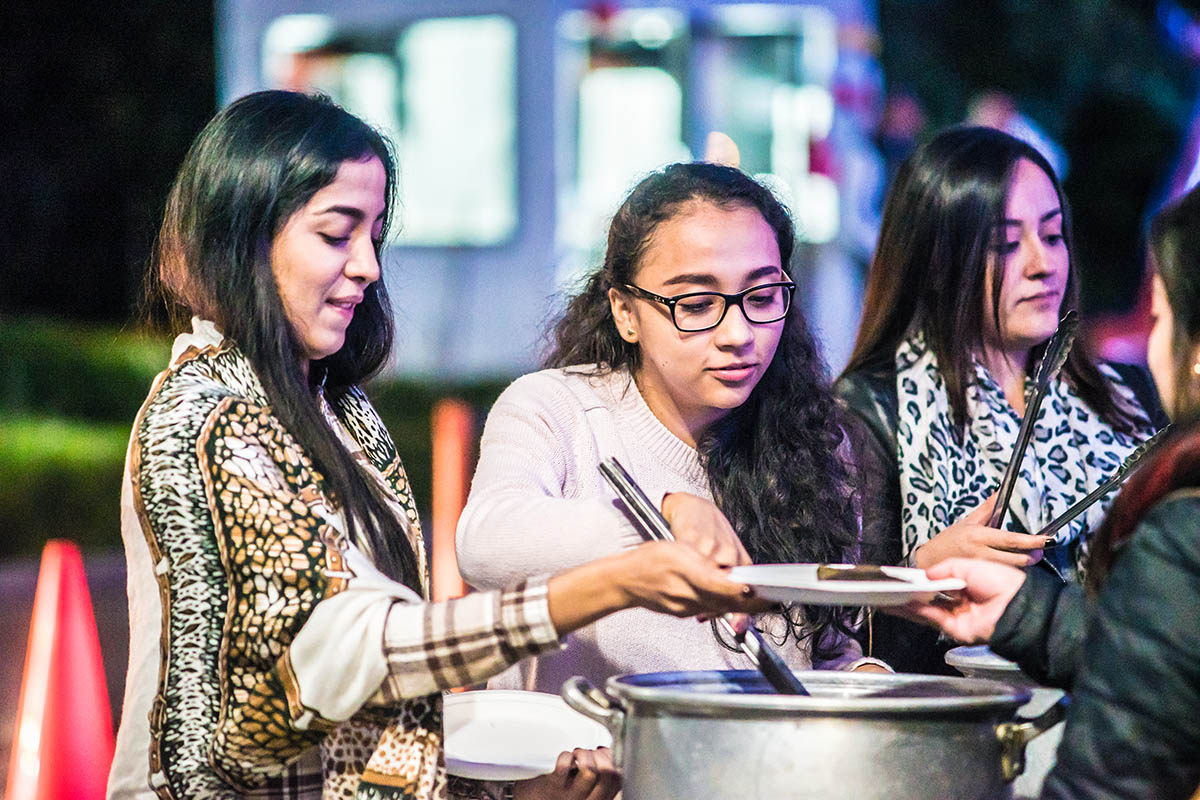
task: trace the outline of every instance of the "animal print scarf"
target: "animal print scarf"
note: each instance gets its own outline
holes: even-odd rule
[[[998,489],[1014,447],[1022,418],[1007,400],[1000,386],[977,360],[967,391],[968,430],[961,439],[952,418],[949,398],[935,356],[919,333],[902,343],[896,354],[898,405],[897,447],[900,480],[903,551],[907,559],[914,549],[956,521]],[[1139,409],[1140,418],[1135,435],[1113,429],[1075,393],[1069,382],[1060,377],[1051,386],[1036,418],[1034,433],[1019,473],[1004,527],[1035,533],[1106,479],[1153,429],[1130,390],[1113,369],[1101,364],[1100,369],[1131,408]],[[1045,558],[1067,578],[1080,577],[1087,558],[1089,534],[1099,526],[1110,498],[1096,503],[1055,535],[1057,547],[1045,550]]]

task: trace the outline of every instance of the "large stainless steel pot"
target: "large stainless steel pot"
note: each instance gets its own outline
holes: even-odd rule
[[[755,671],[649,673],[610,678],[603,693],[579,677],[565,683],[561,694],[571,707],[607,725],[614,737],[614,756],[623,773],[623,799],[787,800],[844,798],[856,800],[988,800],[1011,797],[1011,781],[1022,769],[1024,744],[1061,717],[1061,705],[1036,720],[1014,720],[1015,710],[1029,699],[1029,690],[989,680],[915,675],[889,675],[814,671],[797,673],[812,697],[774,695]]]
[[[1029,702],[1019,708],[1017,713],[1025,716],[1036,716],[1059,702],[1064,696],[1063,691],[1039,685],[1023,673],[1016,664],[993,653],[986,645],[955,647],[945,654],[945,662],[969,678],[986,678],[1029,689],[1031,696]],[[1055,762],[1057,750],[1065,727],[1059,723],[1026,747],[1026,763],[1024,771],[1012,784],[1015,798],[1035,798],[1040,796],[1042,785]]]

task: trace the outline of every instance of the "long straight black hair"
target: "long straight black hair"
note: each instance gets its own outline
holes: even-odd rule
[[[310,457],[332,497],[344,510],[351,537],[368,546],[382,572],[416,589],[421,585],[416,558],[399,523],[377,486],[365,476],[322,415],[313,387],[321,379],[331,401],[377,372],[388,359],[394,336],[392,314],[383,281],[371,283],[349,326],[344,345],[337,353],[312,363],[306,378],[301,344],[284,310],[270,262],[271,244],[286,223],[317,191],[333,182],[342,163],[378,158],[387,172],[384,235],[394,212],[395,164],[388,143],[377,131],[323,96],[265,90],[242,97],[214,116],[192,144],[169,195],[148,290],[151,295],[160,294],[178,311],[211,320],[250,359],[275,415]]]
[[[984,348],[984,307],[989,259],[996,230],[1004,221],[1010,182],[1019,161],[1029,160],[1045,173],[1054,186],[1063,214],[1063,237],[1071,254],[1070,209],[1056,174],[1043,156],[1027,143],[990,127],[951,127],[917,149],[901,166],[886,202],[877,247],[869,269],[861,321],[853,351],[843,373],[893,366],[897,348],[909,336],[922,331],[943,375],[955,423],[965,429],[967,388],[973,371],[972,358]],[[1063,370],[1079,395],[1110,425],[1128,431],[1137,419],[1117,401],[1110,385],[1083,347],[1074,347]],[[1076,270],[1071,262],[1060,313],[1077,308],[1079,291]],[[999,304],[1004,271],[996,269],[992,277],[992,318],[999,330]],[[1031,350],[1027,370],[1041,358],[1044,342]]]
[[[843,435],[825,368],[798,306],[792,304],[773,360],[746,402],[704,432],[697,444],[715,501],[737,532],[754,562],[835,562],[858,559],[857,522],[847,466],[839,456]],[[548,367],[594,365],[602,372],[624,369],[635,375],[642,361],[640,346],[623,340],[612,316],[607,290],[634,283],[643,256],[660,224],[687,212],[693,203],[709,203],[720,208],[748,207],[757,210],[775,233],[783,267],[788,268],[795,242],[793,222],[780,201],[765,187],[737,169],[708,163],[679,163],[648,175],[632,190],[611,221],[604,263],[586,282],[553,328],[551,348],[543,363]],[[811,607],[787,616],[789,629],[798,643],[811,637],[814,656],[829,657],[836,645],[835,632],[849,633],[843,612],[829,607]]]

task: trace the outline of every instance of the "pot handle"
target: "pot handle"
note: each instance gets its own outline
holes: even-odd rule
[[[584,677],[576,676],[568,679],[563,683],[560,693],[567,705],[576,711],[604,725],[613,736],[613,759],[619,769],[622,764],[625,710],[617,701],[595,687]]]
[[[1060,722],[1064,719],[1070,702],[1068,694],[1063,696],[1038,716],[1030,719],[1018,718],[1013,721],[1000,724],[996,729],[996,735],[1002,746],[1001,765],[1003,777],[1007,781],[1012,781],[1025,770],[1025,748],[1028,743]]]

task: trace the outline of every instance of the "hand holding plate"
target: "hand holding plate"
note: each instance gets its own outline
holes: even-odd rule
[[[926,571],[930,579],[958,578],[967,584],[949,600],[943,599],[913,603],[887,610],[896,615],[933,624],[958,641],[969,644],[986,642],[991,638],[997,622],[1025,580],[1025,573],[1018,569],[990,561],[954,558],[937,564]]]
[[[602,747],[594,750],[584,749],[563,752],[558,758],[554,772],[540,777],[514,784],[513,800],[611,800],[621,789],[620,774],[613,762],[610,748]]]

